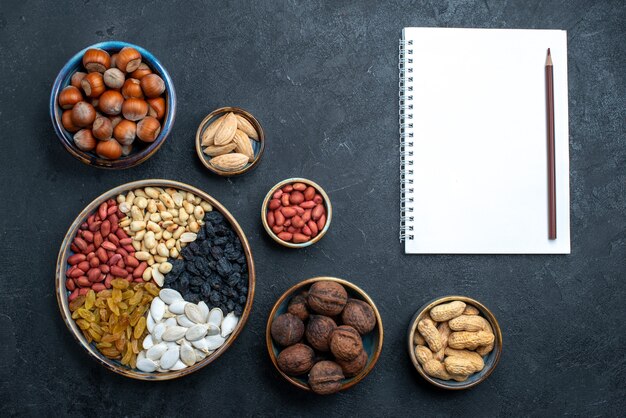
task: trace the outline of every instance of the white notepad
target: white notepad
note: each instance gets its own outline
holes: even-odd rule
[[[400,109],[402,192],[401,237],[405,242],[405,253],[570,253],[567,57],[566,31],[558,30],[459,29],[439,28],[404,28],[400,47]],[[545,62],[548,47],[551,51],[554,69],[555,144],[557,215],[557,240],[548,240],[548,203]]]

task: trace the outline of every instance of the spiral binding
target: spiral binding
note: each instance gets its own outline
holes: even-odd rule
[[[412,112],[413,108],[413,75],[412,77],[413,68],[409,65],[413,63],[413,57],[412,40],[406,41],[402,39],[399,42],[399,126],[400,148],[400,230],[399,237],[401,242],[414,239],[413,230],[413,225],[407,223],[413,221],[413,206],[409,204],[413,202],[413,179],[406,176],[414,174],[413,173],[413,132],[407,131],[413,127],[413,116]]]

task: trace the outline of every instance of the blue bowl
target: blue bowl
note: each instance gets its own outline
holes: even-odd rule
[[[495,369],[500,359],[502,351],[502,335],[500,327],[495,317],[488,308],[481,303],[471,298],[463,296],[448,296],[434,299],[422,306],[415,314],[410,321],[407,338],[408,348],[409,355],[414,366],[420,375],[427,381],[433,385],[443,389],[456,390],[468,389],[477,385],[487,379]],[[415,345],[413,341],[414,335],[417,330],[418,322],[429,314],[431,308],[440,304],[450,302],[456,300],[461,301],[473,306],[479,310],[481,315],[489,322],[493,331],[495,338],[493,350],[483,357],[484,363],[484,368],[479,372],[472,374],[464,382],[459,382],[452,380],[444,380],[432,377],[426,374],[414,353]]]
[[[85,164],[101,168],[116,169],[124,169],[138,165],[150,158],[162,145],[169,134],[175,118],[176,102],[176,95],[170,75],[158,60],[148,51],[140,46],[120,41],[107,41],[92,45],[78,52],[66,63],[57,76],[52,89],[49,106],[51,119],[55,130],[61,142],[68,152]],[[71,75],[82,69],[82,57],[89,48],[97,48],[102,49],[112,54],[119,52],[123,47],[131,47],[140,52],[143,61],[157,74],[163,79],[166,88],[165,92],[166,110],[160,133],[154,142],[145,144],[137,144],[142,141],[136,141],[133,145],[133,152],[116,160],[109,160],[98,157],[95,153],[83,151],[76,147],[73,140],[73,134],[64,129],[62,122],[63,109],[58,105],[58,96],[61,90],[70,84]]]
[[[376,363],[382,351],[384,335],[382,321],[379,311],[371,298],[361,289],[352,283],[342,279],[331,277],[315,277],[303,281],[293,286],[284,293],[276,302],[269,316],[266,328],[266,345],[272,362],[278,371],[287,381],[303,390],[311,391],[308,382],[308,374],[297,376],[291,376],[286,374],[278,367],[277,358],[282,348],[275,344],[271,336],[271,326],[275,318],[280,315],[287,312],[288,305],[292,297],[305,291],[307,291],[312,284],[319,281],[332,281],[341,284],[346,289],[349,298],[359,299],[368,303],[374,311],[377,321],[376,325],[370,333],[362,336],[363,347],[368,357],[367,363],[365,367],[360,373],[353,377],[344,379],[340,390],[343,391],[355,385],[368,375],[371,371]]]

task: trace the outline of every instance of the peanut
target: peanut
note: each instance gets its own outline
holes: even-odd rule
[[[451,374],[464,376],[468,376],[476,371],[472,362],[465,358],[461,357],[454,356],[450,356],[445,359],[444,364],[447,371]]]
[[[454,331],[487,331],[489,326],[488,321],[484,318],[480,316],[474,315],[461,315],[449,321],[449,327]]]
[[[463,358],[472,363],[472,365],[476,372],[481,371],[484,367],[484,362],[481,356],[477,353],[472,351],[466,350],[458,350],[450,348],[445,348],[445,355],[449,357],[458,357]]]
[[[418,361],[422,366],[428,361],[433,359],[433,354],[430,350],[430,349],[422,345],[419,345],[415,347],[415,355]]]
[[[458,301],[454,301],[449,303],[438,305],[432,308],[430,312],[430,315],[433,321],[440,322],[444,322],[454,318],[462,314],[466,306],[465,302]]]
[[[471,305],[466,305],[466,306],[463,312],[463,315],[479,315],[480,311],[475,307]]]
[[[484,356],[491,352],[493,350],[494,346],[494,341],[492,341],[492,342],[483,346],[477,347],[476,351],[480,356]],[[491,326],[487,320],[485,331],[491,333],[493,336],[493,330]]]
[[[467,331],[452,332],[448,339],[448,346],[455,349],[467,349],[474,350],[478,347],[488,345],[494,343],[494,334],[486,331],[471,332]]]
[[[416,346],[419,345],[425,345],[426,343],[424,339],[421,334],[418,331],[414,333],[414,343]]]
[[[433,352],[437,352],[443,348],[443,343],[439,332],[431,319],[427,318],[421,320],[418,324],[418,329],[420,333],[424,338],[429,347]]]
[[[423,367],[425,372],[430,376],[433,377],[445,380],[449,380],[452,378],[446,369],[443,363],[434,359],[433,359],[424,363]]]
[[[447,322],[443,322],[438,325],[437,328],[441,338],[442,343],[442,347],[439,351],[434,354],[434,358],[440,361],[443,361],[445,355],[444,350],[447,348],[448,338],[451,332],[451,330]]]

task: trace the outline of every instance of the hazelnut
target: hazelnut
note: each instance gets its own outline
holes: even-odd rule
[[[361,337],[357,330],[350,326],[346,325],[342,325],[334,330],[330,339],[330,349],[332,353],[338,360],[345,361],[349,361],[353,360],[363,351],[363,347]]]
[[[315,364],[312,368],[309,374],[309,385],[314,392],[322,395],[335,393],[341,389],[342,383],[344,376],[341,368],[337,363],[330,361],[322,361]]]
[[[286,348],[279,353],[277,360],[280,370],[289,375],[295,376],[303,374],[309,371],[313,365],[315,354],[312,348],[304,344],[296,344]]]
[[[315,350],[322,351],[329,351],[330,336],[337,326],[334,320],[325,316],[311,315],[306,328],[306,339]]]
[[[362,335],[366,334],[372,331],[376,324],[376,319],[373,308],[366,302],[361,300],[350,298],[341,314],[343,324],[351,326],[357,330]]]
[[[338,315],[343,309],[347,301],[347,293],[344,287],[338,283],[330,281],[321,281],[313,284],[309,290],[308,299],[309,307],[314,311],[321,314],[329,316]]]
[[[350,361],[344,361],[337,359],[337,364],[339,364],[343,372],[346,377],[353,377],[360,373],[365,367],[367,363],[368,357],[367,353],[363,349],[357,357]]]
[[[304,323],[297,317],[289,313],[284,313],[275,318],[271,326],[271,334],[273,339],[281,346],[290,346],[300,341],[304,333]]]
[[[290,300],[288,307],[288,312],[298,317],[303,321],[305,321],[308,319],[309,315],[306,298],[301,295],[296,295]]]

